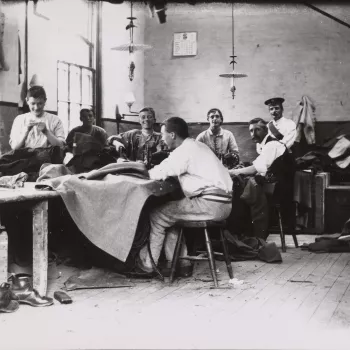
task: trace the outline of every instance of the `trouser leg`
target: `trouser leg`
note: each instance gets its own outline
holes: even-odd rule
[[[173,259],[174,254],[176,245],[180,231],[180,229],[176,227],[172,227],[167,230],[165,239],[164,244],[164,250],[167,262],[170,265]],[[188,255],[187,247],[186,244],[184,236],[183,238],[184,242],[181,246],[180,255],[180,257],[184,257]],[[185,260],[180,260],[180,265],[189,265],[190,263],[189,261]]]
[[[166,233],[170,237],[167,241],[165,251],[167,259],[171,259],[174,251],[177,237],[176,231],[169,230],[177,221],[219,220],[223,220],[227,218],[231,210],[231,204],[225,203],[210,202],[201,198],[195,198],[191,199],[187,198],[180,199],[182,200],[168,202],[152,210],[150,214],[150,246],[153,259],[157,263],[162,249]],[[146,247],[141,249],[139,257],[145,270],[151,270],[152,266],[148,252]],[[181,253],[186,254],[185,250]]]
[[[247,182],[246,186],[243,193],[241,197],[250,207],[251,217],[254,229],[254,236],[265,239],[268,237],[268,233],[269,213],[269,209],[267,199],[263,189],[252,177]]]

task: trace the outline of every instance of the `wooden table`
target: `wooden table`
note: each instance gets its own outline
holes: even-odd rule
[[[33,286],[42,296],[46,295],[47,289],[48,256],[48,200],[55,198],[60,197],[58,192],[47,190],[38,190],[34,188],[35,183],[25,183],[25,188],[12,189],[0,188],[0,205],[5,205],[9,203],[22,203],[26,202],[31,208],[33,215]]]

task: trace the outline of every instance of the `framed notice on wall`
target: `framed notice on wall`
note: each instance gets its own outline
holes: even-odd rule
[[[173,46],[173,56],[193,56],[197,55],[197,32],[183,32],[181,33],[174,33]]]

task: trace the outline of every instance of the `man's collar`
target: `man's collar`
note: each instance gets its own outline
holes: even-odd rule
[[[221,127],[220,128],[219,133],[218,134],[214,134],[217,136],[222,136],[223,135],[223,131]],[[213,136],[214,135],[212,131],[210,127],[209,126],[208,132],[209,130],[209,134]]]
[[[265,145],[268,137],[270,135],[267,134],[260,144],[261,147]]]
[[[273,119],[271,120],[273,121],[277,124],[280,123],[283,119],[287,119],[283,116],[281,118],[276,121],[277,120]]]

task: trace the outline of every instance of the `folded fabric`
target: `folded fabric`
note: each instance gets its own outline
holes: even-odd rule
[[[343,155],[346,151],[350,150],[350,140],[346,137],[345,136],[341,138],[338,141],[328,153],[329,157],[333,159],[337,158]]]
[[[233,261],[249,260],[254,259],[259,259],[269,263],[282,262],[282,257],[279,250],[274,242],[267,242],[261,238],[255,237],[248,237],[242,236],[238,237],[237,235],[231,234],[228,230],[224,230],[224,234],[227,241],[228,248],[230,259]],[[219,245],[214,247],[215,251],[221,251],[222,249],[221,244],[217,244]]]
[[[105,269],[97,268],[94,267],[85,271],[81,271],[78,275],[74,275],[68,278],[64,284],[65,286],[65,290],[69,291],[79,289],[107,288],[133,287],[134,284],[129,281],[126,277],[122,275]]]
[[[123,162],[121,163],[112,163],[105,166],[99,169],[88,172],[90,173],[81,174],[80,178],[85,178],[89,180],[92,180],[101,178],[108,174],[118,175],[140,175],[140,177],[145,179],[149,179],[149,174],[145,164],[138,162]]]
[[[40,182],[45,180],[54,178],[66,175],[72,174],[72,173],[65,165],[61,164],[54,164],[46,163],[41,166],[39,173],[39,176],[36,182]]]
[[[327,253],[336,252],[350,252],[350,242],[348,241],[341,240],[337,239],[330,239],[328,240],[324,240],[317,242],[309,244],[308,248],[310,251],[319,252],[329,252]]]
[[[9,176],[4,176],[0,177],[0,187],[15,189],[16,188],[20,188],[24,187],[24,182],[27,181],[29,175],[24,172],[18,173],[20,174]]]

